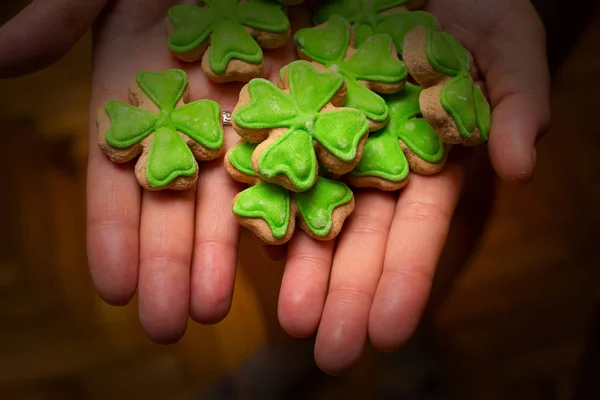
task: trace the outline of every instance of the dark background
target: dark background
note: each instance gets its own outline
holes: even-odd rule
[[[2,227],[0,246],[0,399],[190,398],[236,368],[264,343],[286,344],[286,337],[277,326],[275,302],[282,266],[244,255],[253,250],[247,237],[243,241],[241,266],[232,312],[224,322],[214,327],[200,327],[190,322],[189,332],[179,344],[167,347],[154,345],[146,339],[137,320],[135,301],[126,308],[110,308],[97,297],[88,276],[85,249],[85,163],[91,41],[87,34],[63,61],[29,77],[0,82],[0,166],[4,173],[0,207]],[[478,249],[466,266],[449,295],[438,301],[440,307],[431,317],[442,372],[460,399],[598,399],[599,363],[600,246],[597,235],[600,224],[600,125],[596,120],[600,107],[600,9],[591,0],[574,3],[536,1],[549,28],[549,53],[553,74],[553,126],[539,145],[537,174],[532,184],[522,187],[497,183],[492,213]],[[369,398],[382,378],[392,380],[412,376],[419,364],[382,364],[376,353],[369,351],[349,377],[327,380],[314,398]],[[27,1],[3,1],[0,7],[2,22],[13,16]],[[256,274],[269,278],[254,281]],[[265,365],[266,376],[273,372]]]

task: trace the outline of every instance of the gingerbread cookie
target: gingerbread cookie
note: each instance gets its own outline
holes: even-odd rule
[[[384,100],[377,93],[395,93],[402,89],[408,74],[404,64],[399,60],[391,38],[385,34],[380,34],[369,37],[355,50],[354,45],[354,36],[350,24],[342,17],[333,14],[327,22],[316,27],[301,29],[295,34],[294,38],[299,56],[302,59],[318,63],[340,74],[346,79],[347,87],[347,94],[345,106],[359,110],[369,119],[372,131],[380,129],[388,122],[389,110]]]
[[[342,76],[305,61],[294,61],[285,68],[279,87],[264,79],[254,79],[243,88],[232,116],[232,125],[239,135],[253,143],[260,143],[253,153],[252,160],[253,169],[262,180],[278,184],[294,192],[308,191],[316,182],[319,168],[317,160],[330,171],[341,175],[350,171],[359,163],[369,130],[369,121],[360,111],[342,107],[346,100],[346,84]]]
[[[232,178],[240,182],[255,184],[236,196],[234,200],[232,210],[239,223],[252,231],[265,243],[273,245],[284,244],[290,240],[295,230],[297,218],[299,220],[301,229],[307,234],[317,240],[325,241],[334,239],[342,229],[344,222],[354,209],[354,195],[346,184],[320,177],[310,190],[300,193],[292,192],[273,183],[261,182],[252,167],[252,155],[257,145],[245,142],[241,142],[229,150],[225,158],[226,167]]]
[[[330,0],[318,2],[320,3],[314,14],[314,25],[324,24],[332,15],[338,15],[344,18],[353,25],[356,38],[356,45],[360,46],[368,38],[376,34],[386,33],[391,37],[398,52],[402,55],[404,38],[407,33],[418,26],[424,26],[435,29],[439,27],[437,20],[432,14],[422,11],[407,11],[421,8],[426,0]]]
[[[420,98],[421,111],[424,117],[446,143],[468,145],[476,145],[487,141],[491,128],[491,111],[489,103],[480,89],[475,83],[471,75],[473,61],[470,53],[450,34],[423,27],[417,27],[406,36],[403,57],[410,74],[424,89]]]
[[[344,177],[350,185],[362,188],[374,188],[386,191],[392,191],[400,189],[405,186],[408,181],[410,172],[422,175],[432,175],[441,171],[446,161],[450,145],[445,145],[429,124],[422,118],[419,103],[419,98],[423,88],[407,83],[402,92],[385,96],[390,109],[390,121],[386,127],[380,131],[371,133],[363,151],[363,156],[360,162],[352,172]]]
[[[168,22],[169,31],[168,46],[174,56],[183,61],[190,62],[202,60],[202,68],[212,81],[220,83],[235,81],[247,82],[252,78],[260,76],[263,70],[263,53],[261,48],[277,48],[285,45],[290,36],[290,24],[281,4],[271,0],[203,0],[198,6],[190,5],[178,5],[170,8]]]
[[[219,104],[210,100],[200,100],[188,104],[188,82],[186,73],[178,69],[161,72],[140,71],[129,88],[130,104],[118,101],[109,101],[98,110],[97,118],[99,146],[113,162],[122,163],[127,162],[139,156],[135,169],[135,174],[139,183],[148,190],[159,190],[164,189],[185,190],[195,185],[198,175],[198,166],[196,160],[206,161],[213,160],[220,156],[224,149],[224,141]]]

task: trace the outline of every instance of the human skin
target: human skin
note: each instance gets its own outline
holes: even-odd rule
[[[189,75],[192,99],[208,98],[219,102],[223,109],[233,110],[241,85],[218,86],[207,80],[199,65],[184,65],[172,58],[165,44],[164,18],[174,0],[117,0],[107,5],[107,0],[90,0],[84,5],[78,0],[35,1],[0,30],[0,76],[13,76],[34,71],[62,56],[93,22],[94,38],[87,200],[88,253],[91,275],[100,296],[111,305],[125,305],[138,292],[140,321],[151,340],[160,343],[176,342],[186,331],[188,315],[201,324],[212,324],[224,319],[230,308],[237,260],[236,253],[240,228],[231,214],[231,201],[241,188],[228,177],[220,160],[203,165],[197,189],[181,193],[143,191],[136,182],[132,168],[110,162],[96,144],[95,110],[108,99],[126,100],[128,84],[139,69],[183,68]],[[331,374],[343,373],[357,361],[368,337],[374,347],[383,351],[395,350],[411,336],[417,326],[431,290],[431,284],[463,186],[469,151],[460,149],[441,174],[428,177],[412,176],[409,185],[398,194],[357,190],[355,210],[336,242],[319,243],[298,232],[287,247],[287,260],[279,298],[279,319],[283,328],[293,337],[307,337],[316,334],[315,359],[321,370]],[[535,169],[535,142],[549,122],[549,77],[545,51],[545,31],[532,5],[526,0],[430,0],[426,8],[438,17],[444,30],[454,34],[474,55],[480,81],[493,107],[493,124],[488,147],[491,162],[500,179],[512,182],[528,182]],[[279,68],[295,58],[292,42],[284,49],[269,52],[265,61],[265,74],[275,82]],[[292,18],[295,29],[308,25],[308,14],[295,9]],[[235,144],[237,135],[228,126],[225,130],[227,146]]]

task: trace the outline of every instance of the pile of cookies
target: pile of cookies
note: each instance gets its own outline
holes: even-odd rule
[[[410,174],[432,175],[442,171],[452,145],[471,146],[486,142],[491,129],[491,107],[472,77],[473,61],[471,55],[454,37],[442,31],[434,15],[418,10],[425,1],[403,0],[336,0],[316,2],[313,12],[313,26],[298,30],[292,38],[288,15],[300,1],[250,0],[205,0],[196,5],[176,5],[169,10],[167,44],[173,55],[184,62],[200,62],[208,78],[217,83],[245,82],[229,121],[241,140],[226,152],[223,163],[232,179],[250,186],[235,197],[232,210],[240,224],[250,229],[267,244],[284,244],[292,238],[298,220],[303,231],[317,240],[334,240],[354,208],[353,188],[370,188],[386,191],[398,191],[407,184]],[[129,103],[110,101],[98,112],[99,147],[115,162],[126,162],[138,157],[135,170],[139,183],[148,190],[187,189],[194,186],[198,178],[198,162],[219,159],[225,150],[220,105],[210,100],[188,101],[186,73],[178,69],[160,72],[140,71],[129,90]],[[281,48],[292,39],[299,59],[281,68],[277,84],[263,78],[263,48]]]

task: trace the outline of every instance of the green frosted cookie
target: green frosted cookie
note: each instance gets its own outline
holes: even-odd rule
[[[423,88],[407,83],[403,91],[396,94],[385,96],[386,101],[390,109],[390,121],[386,127],[379,131],[372,133],[363,150],[363,157],[355,169],[349,174],[344,177],[352,186],[392,191],[400,189],[407,183],[411,171],[418,174],[425,175],[435,174],[441,171],[445,163],[449,146],[445,145],[433,129],[420,115],[419,98]]]
[[[438,22],[432,14],[422,11],[411,11],[422,7],[425,2],[424,0],[325,0],[320,1],[313,18],[315,25],[323,24],[334,15],[341,16],[353,25],[356,38],[356,45],[360,46],[371,36],[384,33],[390,36],[398,52],[402,54],[405,35],[417,26],[425,26],[434,29],[438,29]]]
[[[369,119],[373,131],[384,127],[389,117],[389,110],[384,100],[377,93],[395,93],[402,89],[408,74],[404,64],[399,60],[390,36],[383,34],[379,34],[369,37],[354,49],[354,36],[350,24],[343,18],[337,15],[333,15],[323,24],[316,27],[301,29],[295,34],[294,39],[299,55],[304,59],[318,63],[329,69],[337,72],[346,79],[347,87],[347,94],[345,106],[359,110]]]
[[[476,85],[471,75],[473,63],[471,55],[456,38],[447,33],[421,27],[413,30],[407,35],[403,57],[411,76],[424,88],[420,100],[422,114],[444,142],[452,144],[474,145],[487,142],[491,129],[491,108],[481,89]]]
[[[343,174],[352,170],[360,160],[360,155],[369,131],[369,123],[365,115],[354,109],[340,108],[346,101],[346,85],[343,77],[336,73],[318,70],[316,66],[306,61],[295,61],[286,67],[280,87],[264,79],[254,79],[243,88],[232,116],[232,125],[239,135],[254,143],[260,143],[252,154],[252,168],[263,181],[275,183],[295,192],[308,191],[317,181],[319,163],[335,173]]]
[[[301,193],[292,192],[276,184],[260,181],[253,170],[252,163],[252,155],[258,145],[243,141],[229,150],[225,158],[226,169],[233,179],[245,183],[252,182],[252,186],[237,195],[233,203],[233,213],[240,224],[254,232],[265,243],[275,245],[286,243],[290,240],[295,230],[295,220],[299,219],[302,230],[311,237],[323,241],[334,239],[339,233],[346,219],[354,210],[354,196],[348,186],[343,183],[320,177],[310,189]]]
[[[242,81],[246,82],[261,75],[263,70],[263,53],[261,48],[277,48],[285,45],[290,35],[290,24],[281,4],[273,0],[203,0],[197,5],[177,5],[170,8],[168,17],[169,27],[168,47],[176,58],[188,62],[202,60],[202,68],[210,79],[216,82]]]
[[[100,148],[115,162],[122,163],[127,162],[139,156],[135,169],[136,178],[142,186],[149,190],[171,189],[182,190],[195,186],[198,176],[198,166],[196,160],[206,161],[215,159],[221,155],[224,149],[224,143],[220,107],[216,102],[209,100],[200,100],[186,104],[188,82],[186,73],[178,69],[161,72],[142,71],[138,73],[129,93],[130,104],[118,101],[109,101],[99,109],[97,118]]]

